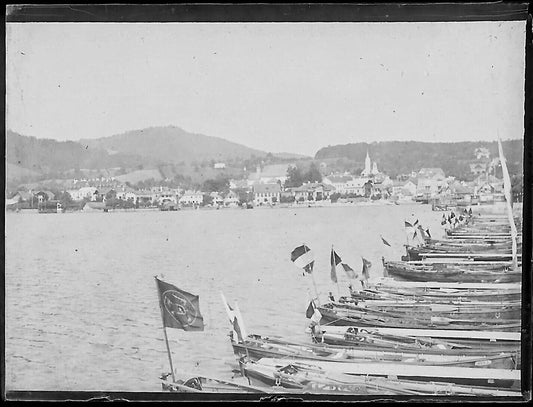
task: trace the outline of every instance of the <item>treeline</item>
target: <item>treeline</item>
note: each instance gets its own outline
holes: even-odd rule
[[[350,160],[344,164],[362,168],[368,150],[372,161],[377,161],[379,170],[386,173],[391,177],[395,177],[400,174],[407,174],[425,167],[439,167],[448,175],[467,180],[472,177],[470,165],[476,158],[474,154],[475,148],[484,147],[489,150],[491,158],[499,157],[497,142],[468,142],[446,143],[433,143],[410,141],[405,142],[391,141],[392,142],[356,143],[324,147],[316,153],[315,159],[319,160],[344,158]],[[517,174],[522,173],[523,152],[523,140],[502,140],[502,145],[507,162],[510,174]]]

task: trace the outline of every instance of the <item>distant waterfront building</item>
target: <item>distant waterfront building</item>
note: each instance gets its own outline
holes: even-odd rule
[[[203,202],[203,194],[200,192],[189,192],[191,191],[187,192],[179,199],[179,203],[185,205],[201,205]]]
[[[224,206],[229,207],[234,206],[238,206],[240,202],[239,195],[235,192],[230,190],[226,195],[223,200],[223,202]]]
[[[258,183],[253,186],[254,205],[260,206],[263,205],[271,205],[274,203],[280,203],[281,187],[278,183],[274,183],[264,184]]]
[[[96,201],[96,198],[97,188],[93,187],[83,187],[79,189],[79,191],[78,195],[80,200],[87,198],[92,201]]]
[[[262,168],[259,166],[257,166],[256,172],[249,175],[248,178],[248,185],[251,186],[258,183],[266,183],[264,184],[273,183],[280,181],[283,185],[287,178],[287,172],[291,164],[273,164],[271,165],[267,165]]]
[[[331,185],[323,183],[312,182],[308,182],[299,187],[293,188],[290,190],[293,192],[296,202],[301,201],[319,201],[329,199],[331,194],[335,192],[335,188]]]
[[[489,159],[490,157],[490,153],[488,149],[484,147],[479,147],[474,150],[474,155],[475,155],[477,160],[485,159]]]

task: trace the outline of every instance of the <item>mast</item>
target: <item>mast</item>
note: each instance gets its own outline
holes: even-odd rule
[[[512,209],[512,205],[511,182],[506,163],[506,160],[504,156],[500,138],[498,138],[498,145],[500,160],[502,166],[504,185],[504,190],[508,217],[511,229],[513,267],[513,271],[518,271],[517,258],[517,231],[516,226],[514,220]]]

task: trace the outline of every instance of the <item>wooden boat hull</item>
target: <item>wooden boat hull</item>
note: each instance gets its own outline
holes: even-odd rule
[[[493,272],[454,270],[442,269],[444,270],[428,270],[412,269],[407,266],[402,267],[398,264],[385,263],[385,271],[390,276],[408,281],[418,281],[422,282],[426,281],[449,282],[495,282],[508,283],[521,281],[521,272]]]
[[[520,330],[521,325],[521,321],[507,320],[484,320],[483,322],[475,321],[464,322],[451,319],[448,321],[443,320],[433,321],[426,319],[414,318],[406,319],[402,318],[373,315],[366,315],[362,313],[357,314],[353,313],[345,312],[340,313],[336,310],[319,307],[319,311],[322,315],[320,323],[323,325],[350,326],[355,325],[367,326],[407,328],[430,328],[435,327],[441,329],[449,329],[505,331],[515,332]]]
[[[449,395],[486,395],[515,396],[519,395],[515,380],[490,380],[471,378],[454,379],[440,376],[435,377],[425,374],[421,376],[416,376],[406,372],[407,376],[379,372],[375,374],[370,374],[359,369],[352,370],[340,370],[333,366],[325,367],[289,361],[282,361],[263,359],[254,363],[250,362],[242,364],[245,375],[258,385],[262,384],[266,386],[281,386],[302,392],[364,394],[394,394],[403,395],[407,394],[434,395],[444,394]],[[361,370],[361,374],[355,373]]]
[[[412,349],[408,352],[396,351],[392,349],[377,349],[370,344],[368,349],[364,347],[356,348],[334,348],[322,344],[308,345],[290,344],[286,343],[280,344],[276,341],[265,338],[257,338],[238,343],[232,340],[233,353],[239,358],[245,357],[253,361],[263,358],[275,358],[288,357],[296,359],[324,361],[333,361],[341,363],[351,362],[368,363],[378,362],[383,363],[401,363],[422,365],[443,366],[475,367],[505,369],[516,369],[518,365],[517,358],[517,352],[497,352],[487,355],[466,355],[458,353],[451,355],[442,350],[435,349],[431,352],[424,353],[423,349]]]

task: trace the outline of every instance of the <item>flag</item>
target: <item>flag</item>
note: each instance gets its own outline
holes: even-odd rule
[[[220,292],[222,299],[228,318],[230,323],[232,324],[236,314],[232,307],[230,306],[222,292],[221,293]]]
[[[364,264],[368,267],[366,268],[370,268],[372,265],[372,263],[368,260],[363,257],[362,258],[363,264]]]
[[[314,256],[312,251],[306,245],[302,245],[295,248],[291,253],[291,261],[293,261],[296,266],[303,268],[306,272],[310,273],[313,271],[314,261]]]
[[[310,319],[313,316],[314,312],[314,306],[313,301],[311,301],[306,311],[306,318]]]
[[[239,341],[244,341],[243,337],[244,338],[248,337],[247,336],[246,330],[245,328],[243,319],[239,308],[237,302],[235,302],[235,318],[233,322],[233,326],[235,331],[237,334]]]
[[[431,236],[429,228],[425,230],[427,231],[426,232],[430,239],[431,237]]]
[[[410,222],[406,221],[404,221],[405,227],[413,227],[413,226]]]
[[[415,239],[417,236],[417,232],[416,229],[413,235],[413,239]]]
[[[192,294],[180,289],[173,285],[160,280],[156,276],[156,281],[158,289],[160,307],[162,312],[163,326],[172,328],[182,329],[186,331],[204,331],[204,326],[203,319],[199,307],[199,296]]]
[[[386,245],[390,247],[392,246],[381,236],[382,242]]]
[[[370,262],[367,260],[363,258],[363,269],[362,274],[363,280],[368,280],[368,279],[370,276],[369,272],[368,274],[369,264]]]
[[[419,220],[418,219],[414,222],[413,226],[416,226],[418,224]]]
[[[342,263],[341,264],[344,270],[348,276],[348,277],[352,279],[356,279],[357,277],[356,273],[355,272],[348,264]]]
[[[226,312],[230,323],[234,331],[237,336],[239,342],[243,342],[245,337],[247,336],[244,328],[244,324],[237,303],[235,303],[235,307],[233,308],[229,305],[224,296],[222,292],[220,292]]]
[[[316,309],[315,307],[314,312],[311,318],[311,321],[315,323],[315,324],[319,324],[322,317],[322,315],[319,311],[317,307]]]
[[[331,280],[336,283],[337,283],[336,266],[337,265],[342,261],[341,259],[333,249],[332,248],[330,257],[331,265]]]
[[[319,311],[317,307],[315,306],[314,301],[311,301],[308,308],[306,312],[306,317],[311,319],[311,320],[315,325],[319,324],[322,317],[322,315]]]

